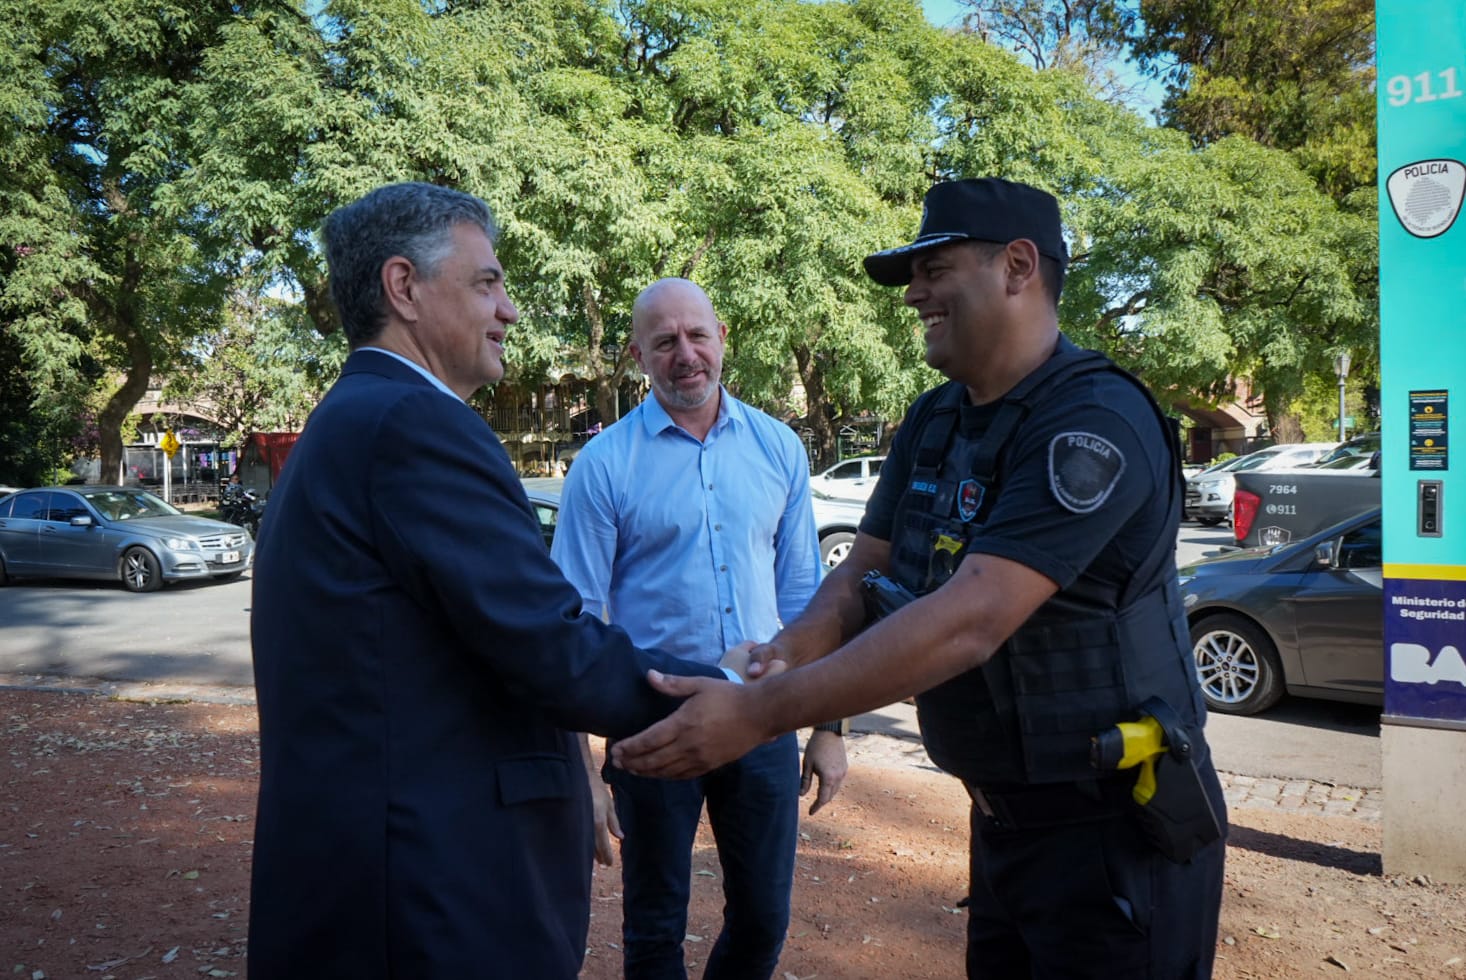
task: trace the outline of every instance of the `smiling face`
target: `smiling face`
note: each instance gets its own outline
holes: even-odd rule
[[[642,293],[633,309],[633,334],[630,350],[639,367],[648,375],[658,400],[672,417],[711,405],[715,409],[727,329],[719,322],[705,293],[692,282],[669,279],[657,282]]]
[[[518,312],[505,290],[504,275],[492,245],[482,229],[467,223],[455,225],[451,233],[452,247],[430,274],[413,268],[411,286],[417,316],[412,328],[413,340],[431,372],[464,399],[484,385],[503,378],[503,343],[508,325],[517,322]]]
[[[926,363],[950,377],[958,377],[991,343],[1004,292],[1003,246],[985,242],[960,242],[941,246],[917,254],[912,260],[912,278],[904,296],[905,303],[916,310],[925,329]]]

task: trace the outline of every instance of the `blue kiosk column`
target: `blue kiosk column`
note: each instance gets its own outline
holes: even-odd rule
[[[1466,4],[1459,0],[1377,0],[1377,17],[1383,449],[1381,467],[1384,539],[1385,708],[1381,731],[1384,783],[1384,868],[1387,873],[1425,874],[1442,881],[1466,882],[1466,836],[1460,818],[1466,807],[1466,497],[1466,221],[1458,221],[1466,188]],[[1458,441],[1453,459],[1450,443],[1453,427]]]

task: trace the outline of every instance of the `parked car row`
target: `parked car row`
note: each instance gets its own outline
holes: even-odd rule
[[[1377,472],[1381,439],[1379,431],[1354,437],[1342,443],[1316,443],[1290,444],[1268,447],[1240,457],[1234,457],[1187,476],[1184,517],[1214,527],[1234,518],[1236,482],[1238,474],[1247,473],[1342,471],[1353,473]],[[1332,519],[1312,524],[1305,533],[1320,529]]]
[[[1293,467],[1314,462],[1323,458],[1336,447],[1336,443],[1305,443],[1273,446],[1221,462],[1188,479],[1185,496],[1185,516],[1206,525],[1216,526],[1230,519],[1235,486],[1234,473],[1254,470],[1269,471]]]
[[[864,512],[864,505],[829,497],[820,490],[812,488],[812,500],[822,560],[829,568],[838,565],[847,556],[854,541],[859,522]],[[563,478],[551,477],[535,477],[522,479],[529,501],[536,512],[547,548],[552,542],[557,521]]]
[[[253,540],[244,528],[179,511],[155,495],[136,487],[108,486],[66,486],[22,490],[0,498],[0,586],[17,577],[56,577],[120,581],[131,592],[154,592],[166,582],[204,578],[235,579],[253,565]]]

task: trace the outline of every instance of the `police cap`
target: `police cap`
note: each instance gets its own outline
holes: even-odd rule
[[[933,186],[925,196],[919,233],[914,242],[875,253],[863,259],[866,273],[881,285],[896,286],[910,284],[912,256],[922,251],[961,240],[977,240],[1004,244],[1021,238],[1033,241],[1039,253],[1058,262],[1061,269],[1068,264],[1068,252],[1062,236],[1058,202],[1051,194],[1027,185],[994,177],[941,182]]]

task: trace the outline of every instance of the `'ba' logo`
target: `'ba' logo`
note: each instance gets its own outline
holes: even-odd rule
[[[1412,643],[1393,643],[1390,648],[1390,671],[1392,680],[1407,683],[1420,683],[1432,685],[1445,682],[1456,683],[1466,688],[1466,665],[1459,650],[1453,645],[1444,646],[1432,664],[1430,648]]]
[[[1410,234],[1423,238],[1435,238],[1450,229],[1460,211],[1466,186],[1466,166],[1453,159],[1435,159],[1408,164],[1391,172],[1386,184],[1388,196],[1397,219]]]

